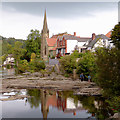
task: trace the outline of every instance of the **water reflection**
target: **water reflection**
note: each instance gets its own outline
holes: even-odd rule
[[[40,106],[41,103],[41,111],[44,119],[47,119],[48,115],[48,114],[50,111],[50,107],[55,108],[57,108],[57,112],[63,111],[62,112],[65,114],[73,114],[71,115],[76,116],[76,112],[78,114],[82,111],[84,110],[85,111],[89,114],[88,118],[92,118],[96,117],[98,119],[105,119],[109,117],[109,116],[113,114],[111,110],[107,107],[107,105],[102,97],[94,96],[80,96],[74,95],[73,91],[57,91],[41,90],[33,89],[35,90],[27,90],[27,94],[31,96],[32,97],[28,98],[28,102],[30,103],[32,109],[34,107],[36,108]]]

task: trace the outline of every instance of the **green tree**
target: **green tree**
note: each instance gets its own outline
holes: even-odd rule
[[[27,51],[26,58],[29,62],[30,60],[32,52],[33,53],[37,54],[36,55],[36,57],[40,57],[41,43],[41,35],[39,31],[40,30],[31,30],[31,33],[28,35],[26,43],[26,49]]]
[[[36,56],[35,52],[34,54],[33,52],[31,55],[31,61],[30,59],[31,63],[34,59],[35,61]]]
[[[86,77],[90,74],[92,77],[93,78],[96,72],[96,61],[95,63],[96,60],[95,53],[87,51],[86,53],[82,54],[77,64],[77,73],[79,74],[84,73],[85,77],[88,78]]]
[[[15,59],[16,63],[17,67],[20,60],[20,58],[24,55],[25,49],[22,48],[22,44],[23,45],[21,42],[17,41],[16,43],[15,41],[15,45],[13,49],[13,55]]]
[[[120,22],[116,25],[115,25],[114,29],[112,31],[111,39],[116,47],[119,49],[120,49]]]
[[[65,56],[60,59],[60,63],[61,67],[60,67],[62,71],[65,71],[67,73],[73,73],[73,69],[77,68],[76,67],[76,59],[72,57],[69,55],[70,56]]]
[[[104,93],[109,96],[110,95],[120,95],[120,90],[119,92],[120,84],[120,64],[119,60],[120,56],[120,50],[119,50],[115,48],[110,50],[108,49],[103,48],[101,49],[100,49],[96,52],[97,56],[97,61],[96,59],[97,67],[98,67],[96,77],[97,75],[97,81],[98,85],[102,87],[104,89]]]

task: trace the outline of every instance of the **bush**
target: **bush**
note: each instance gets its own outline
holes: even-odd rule
[[[29,70],[28,64],[27,60],[21,60],[18,65],[18,73],[22,73]]]
[[[11,68],[10,64],[8,64],[6,65],[7,69],[10,69]]]
[[[34,70],[36,72],[41,71],[39,70],[45,69],[45,65],[44,61],[39,61],[41,60],[37,59],[29,63],[29,66],[30,70]]]
[[[61,66],[60,67],[61,70],[64,71],[69,74],[69,73],[73,73],[73,69],[77,68],[76,67],[76,59],[73,57],[69,55],[70,56],[65,56],[60,59],[60,61],[59,61]]]
[[[69,74],[64,74],[65,77],[69,77]]]
[[[77,64],[77,74],[79,74],[83,73],[85,75],[86,79],[89,74],[93,77],[91,78],[93,78],[96,72],[96,62],[95,53],[89,52],[87,52],[83,54],[80,58]]]
[[[55,59],[55,56],[52,56],[51,59]]]

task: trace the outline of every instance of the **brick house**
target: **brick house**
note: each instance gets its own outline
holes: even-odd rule
[[[78,50],[79,52],[83,52],[85,43],[92,38],[87,37],[84,37],[76,36],[76,32],[74,32],[74,35],[69,35],[71,34],[60,36],[58,36],[57,41],[56,56],[58,58],[62,57],[60,56],[68,55],[72,53],[73,53],[74,50]]]

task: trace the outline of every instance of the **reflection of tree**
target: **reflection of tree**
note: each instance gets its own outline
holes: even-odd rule
[[[56,103],[57,101],[56,106],[57,108],[63,110],[63,112],[66,108],[66,99],[68,98],[72,98],[74,99],[74,103],[76,107],[76,109],[79,107],[78,104],[79,101],[82,105],[84,109],[89,110],[87,111],[93,115],[91,116],[96,116],[97,119],[105,119],[109,117],[109,113],[110,114],[114,113],[112,111],[107,105],[105,101],[106,100],[101,97],[97,96],[87,96],[75,95],[74,96],[73,91],[61,91],[57,92],[58,97],[57,95],[56,98],[56,100],[54,101],[55,98],[53,97],[52,96],[56,94],[56,92],[46,90],[42,90],[35,89],[31,90],[27,90],[27,95],[31,96],[32,97],[28,98],[28,102],[31,104],[31,108],[36,107],[38,107],[41,102],[41,111],[43,115],[43,118],[46,119],[47,119],[47,117],[49,110],[49,105],[55,106],[55,101]],[[54,103],[49,103],[48,101],[50,100],[53,99]]]
[[[80,100],[84,108],[88,110],[89,113],[92,113],[92,115],[96,115],[96,118],[99,119],[104,119],[108,118],[111,111],[110,112],[110,108],[109,110],[108,107],[104,101],[104,99],[100,97],[95,96],[97,97],[93,96],[79,96],[79,100]],[[98,104],[98,109],[97,107],[94,103],[95,100]]]
[[[41,94],[40,90],[36,89],[31,89],[33,90],[27,90],[27,95],[32,96],[28,98],[28,102],[30,103],[32,109],[34,106],[35,108],[39,107],[40,102],[41,102],[40,98]]]

